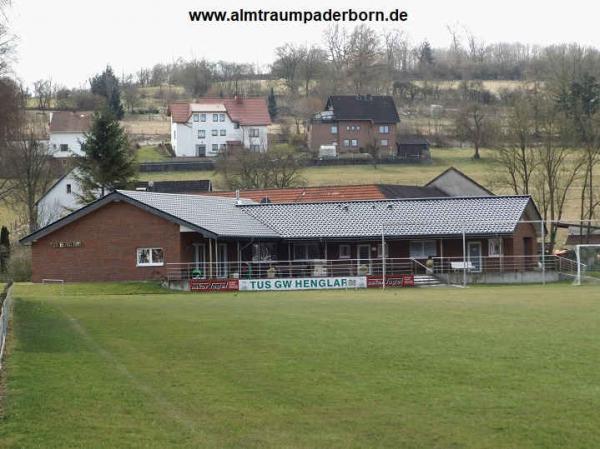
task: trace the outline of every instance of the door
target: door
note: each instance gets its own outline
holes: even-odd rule
[[[204,244],[194,243],[194,267],[191,274],[193,278],[206,278],[207,273],[206,266],[206,248]]]
[[[482,268],[482,249],[481,242],[468,242],[468,262],[470,263],[471,271],[476,272],[481,272]]]
[[[202,145],[196,145],[196,156],[199,157],[206,157],[206,145],[204,144],[200,144]]]
[[[357,275],[364,275],[371,274],[371,245],[369,244],[357,245]]]
[[[217,247],[217,258],[216,256],[217,266],[216,275],[220,278],[226,278],[228,275],[228,266],[227,247],[227,243],[219,243]]]

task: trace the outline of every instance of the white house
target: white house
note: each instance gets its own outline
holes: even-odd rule
[[[263,98],[248,98],[236,97],[234,98],[203,98],[194,103],[184,102],[173,103],[169,107],[169,113],[171,117],[171,143],[176,156],[209,157],[214,156],[228,148],[242,147],[254,151],[266,151],[268,146],[267,137],[268,127],[271,123],[266,102]]]
[[[78,202],[78,195],[82,193],[80,185],[73,172],[69,171],[57,180],[37,202],[38,216],[38,225],[44,226],[66,215],[81,206]]]
[[[57,111],[52,113],[49,128],[49,148],[54,157],[60,158],[69,157],[82,154],[81,146],[85,140],[84,134],[88,132],[91,126],[91,112],[81,112]]]
[[[38,216],[38,225],[44,226],[53,222],[65,216],[71,212],[81,207],[79,201],[79,197],[83,192],[80,184],[75,174],[75,168],[58,179],[37,202]],[[135,183],[135,189],[142,191],[151,191],[164,193],[193,194],[204,194],[212,191],[212,181],[205,179],[199,179],[197,180],[157,181],[139,181]]]

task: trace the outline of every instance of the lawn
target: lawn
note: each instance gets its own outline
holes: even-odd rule
[[[305,169],[302,173],[307,185],[335,185],[381,183],[392,183],[414,185],[422,185],[432,179],[450,166],[455,166],[479,182],[489,186],[493,183],[493,178],[489,174],[494,172],[496,164],[493,160],[491,150],[482,150],[482,158],[479,162],[472,159],[473,150],[470,148],[456,149],[432,149],[433,162],[429,164],[417,165],[412,164],[380,165],[375,168],[371,165],[312,167]],[[218,184],[219,180],[214,171],[195,171],[193,172],[162,172],[140,173],[140,179],[145,180],[211,179]]]
[[[14,331],[10,343],[0,439],[1,448],[392,448],[588,448],[600,446],[600,319],[600,289],[565,285],[353,291],[217,294],[172,293],[147,285],[94,284],[58,286],[15,286]]]
[[[169,159],[169,156],[163,152],[156,146],[143,146],[136,151],[136,157],[138,162],[158,162],[163,161]]]

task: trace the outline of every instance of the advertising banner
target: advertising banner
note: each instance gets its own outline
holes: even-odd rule
[[[387,275],[385,284],[386,288],[391,287],[410,287],[414,286],[414,275],[404,275],[400,274],[398,275]],[[367,276],[367,288],[381,288],[382,284],[383,276]]]
[[[191,279],[190,282],[190,291],[235,291],[239,290],[239,281],[236,279]]]
[[[247,291],[274,291],[297,290],[326,289],[367,288],[367,280],[366,276],[354,276],[352,277],[338,277],[316,278],[287,278],[239,280],[239,289]]]

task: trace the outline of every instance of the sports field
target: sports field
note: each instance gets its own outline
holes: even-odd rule
[[[153,448],[521,448],[600,448],[600,288],[565,285],[414,289],[269,293],[203,294],[172,293],[143,283],[50,286],[17,285],[15,289],[14,328],[4,382],[3,419],[0,425],[0,448]]]

